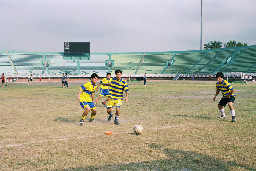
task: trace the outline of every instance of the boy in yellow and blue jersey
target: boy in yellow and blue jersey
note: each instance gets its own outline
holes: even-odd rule
[[[107,73],[106,78],[105,78],[101,81],[100,82],[98,85],[97,90],[98,88],[101,84],[100,92],[98,97],[95,103],[96,105],[97,103],[100,99],[103,95],[104,96],[109,97],[109,86],[112,80],[111,75],[111,73]],[[104,105],[106,104],[106,101],[107,99],[101,103]]]
[[[126,81],[122,79],[122,71],[120,70],[115,70],[116,78],[113,78],[110,84],[109,91],[110,96],[106,106],[107,108],[107,113],[109,114],[108,121],[110,121],[113,116],[112,111],[112,109],[115,105],[116,107],[116,112],[115,117],[114,124],[119,125],[118,118],[120,114],[120,109],[122,105],[123,96],[123,92],[127,92],[126,93],[125,101],[128,101],[129,90],[128,85]]]
[[[220,109],[220,114],[221,114],[220,118],[225,118],[226,116],[224,111],[224,107],[228,104],[232,117],[231,123],[236,121],[235,116],[235,110],[233,104],[235,100],[236,97],[235,90],[225,79],[224,81],[224,74],[220,72],[219,71],[216,75],[218,82],[216,84],[216,93],[213,99],[215,102],[216,98],[216,97],[219,93],[221,91],[223,96],[218,105],[219,111]]]
[[[84,111],[82,117],[80,121],[80,125],[84,125],[83,124],[85,118],[88,114],[91,109],[92,113],[91,111],[91,117],[89,121],[90,122],[94,121],[94,118],[96,114],[96,108],[94,102],[94,93],[97,87],[96,85],[98,77],[99,76],[95,73],[94,72],[91,76],[91,81],[81,86],[78,94],[77,98],[80,102],[81,107],[85,110]]]

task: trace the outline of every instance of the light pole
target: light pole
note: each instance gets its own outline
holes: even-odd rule
[[[200,40],[200,50],[203,50],[204,49],[203,45],[204,47],[203,42],[203,0],[201,0],[201,27]]]

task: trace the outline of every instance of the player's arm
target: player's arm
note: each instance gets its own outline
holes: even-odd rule
[[[230,98],[230,97],[235,91],[235,90],[228,82],[227,86],[228,90],[230,90],[229,94],[225,97],[229,98]]]
[[[220,90],[218,89],[217,88],[216,93],[213,99],[215,101],[218,94],[219,94]]]
[[[77,100],[80,101],[80,96],[82,92],[82,90],[80,88],[78,95],[77,96]]]
[[[231,98],[229,97],[235,92],[235,88],[234,90],[233,88],[227,96],[227,98]]]
[[[94,101],[94,96],[95,98],[94,93],[91,94],[92,100],[93,103]]]
[[[110,86],[111,83],[101,83],[105,86]]]
[[[125,102],[126,100],[128,103],[129,97],[128,98],[129,95],[129,89],[127,83],[125,83],[124,88],[125,93],[126,92]]]
[[[96,89],[97,92],[98,90],[98,89],[102,83],[102,82],[101,80]]]
[[[128,95],[129,97],[129,91],[126,91],[126,95],[125,100],[127,103],[129,99]]]

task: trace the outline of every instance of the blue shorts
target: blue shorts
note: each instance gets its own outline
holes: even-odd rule
[[[94,103],[92,102],[88,102],[82,101],[84,102],[80,102],[81,107],[84,109],[88,106],[92,109],[95,109],[96,108]]]
[[[107,89],[102,89],[101,87],[99,95],[102,96],[109,96],[109,90]]]

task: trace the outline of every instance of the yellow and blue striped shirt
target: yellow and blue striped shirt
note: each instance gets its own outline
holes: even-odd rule
[[[111,82],[109,90],[110,98],[114,100],[123,99],[123,94],[124,90],[125,92],[129,91],[128,85],[126,81],[122,79],[119,81],[118,82],[117,78],[113,78]]]
[[[101,79],[103,80],[99,82],[102,84],[101,87],[101,89],[109,89],[109,86],[108,85],[102,85],[107,83],[109,84],[110,82],[111,84],[112,78],[108,79],[109,78],[103,78],[105,79]]]
[[[87,82],[87,83],[81,86],[80,88],[82,91],[82,93],[80,95],[80,102],[84,102],[82,101],[88,102],[92,102],[91,95],[93,93],[94,93],[97,87],[96,85],[95,85],[91,82]]]
[[[223,79],[223,81],[221,83],[217,82],[216,85],[216,89],[221,91],[223,96],[225,97],[229,94],[231,90],[235,90],[234,89],[227,81]],[[234,93],[233,92],[231,96],[234,96],[235,98],[236,94]]]

